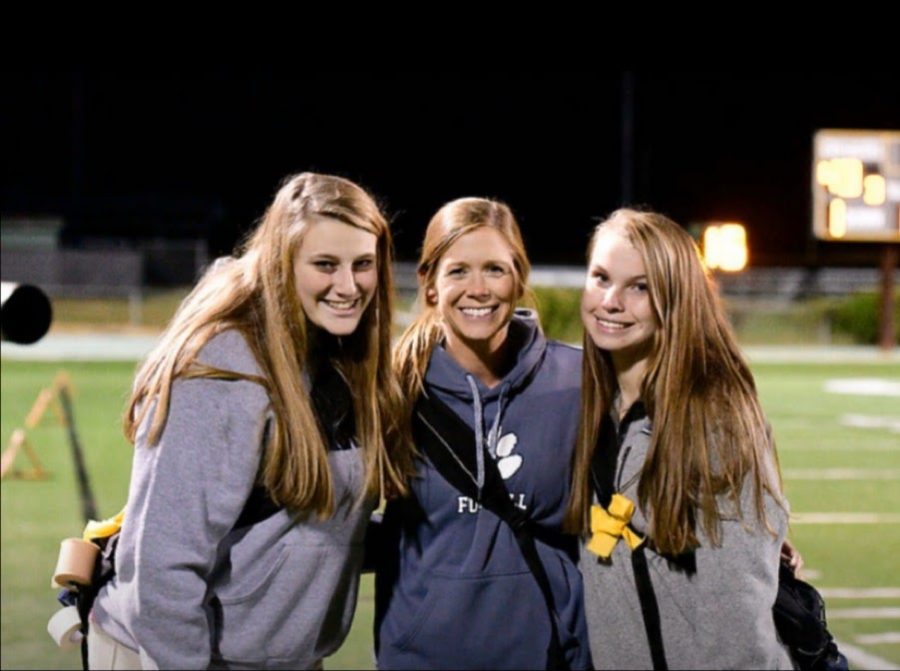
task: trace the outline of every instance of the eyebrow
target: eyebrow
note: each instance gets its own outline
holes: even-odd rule
[[[592,273],[597,271],[601,271],[609,275],[609,271],[603,266],[599,264],[589,266],[588,272]],[[631,282],[642,279],[644,280],[648,279],[646,273],[628,277],[626,282]]]
[[[487,259],[482,261],[480,265],[489,265],[493,264],[495,265],[512,266],[510,262],[497,259]],[[451,266],[455,266],[462,265],[466,266],[477,265],[465,260],[454,260],[450,258],[446,261],[446,265]]]
[[[314,254],[309,257],[312,260],[328,260],[341,261],[340,257],[326,252],[323,252]],[[376,254],[372,253],[365,253],[353,258],[352,261],[367,260],[372,260],[376,259]]]

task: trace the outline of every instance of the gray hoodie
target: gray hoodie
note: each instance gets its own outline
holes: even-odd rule
[[[364,469],[359,448],[328,451],[335,494],[335,514],[331,519],[298,518],[284,509],[251,527],[233,528],[255,483],[272,414],[266,390],[254,382],[199,378],[174,382],[168,419],[158,445],[147,446],[148,420],[138,430],[125,521],[117,550],[115,579],[99,593],[92,615],[103,630],[123,644],[139,651],[144,668],[311,668],[339,647],[348,632],[355,608],[365,528],[373,505],[354,506],[363,482]],[[201,363],[258,376],[261,371],[241,334],[229,330],[213,338],[200,352]]]
[[[745,486],[740,499],[744,522],[737,520],[736,510],[723,510],[721,546],[715,548],[699,530],[700,547],[695,551],[695,570],[681,566],[647,548],[645,552],[660,614],[663,644],[669,669],[793,669],[789,654],[777,637],[772,612],[778,586],[779,553],[787,528],[787,511],[766,495],[765,514],[778,535],[770,535],[757,521],[749,486]],[[585,583],[585,599],[592,655],[596,669],[648,669],[653,668],[628,546],[621,538],[606,563],[582,546],[580,563]],[[649,418],[636,406],[618,429],[621,445],[616,465],[614,489],[636,503],[638,482],[650,444],[652,428]],[[643,534],[648,524],[644,513],[636,506],[631,525]]]

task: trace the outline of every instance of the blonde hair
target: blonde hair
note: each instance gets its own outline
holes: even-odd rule
[[[429,299],[428,294],[435,284],[438,266],[445,252],[461,237],[480,228],[487,227],[497,231],[507,243],[512,255],[518,300],[524,297],[526,303],[533,304],[533,299],[527,285],[530,266],[518,224],[509,207],[501,202],[484,198],[469,197],[447,202],[431,219],[427,227],[417,269],[418,289],[416,302],[418,315],[400,337],[394,350],[394,367],[407,400],[413,402],[424,389],[424,378],[433,347],[443,339],[443,326],[434,301]]]
[[[764,492],[768,492],[781,502],[781,485],[775,452],[757,396],[753,377],[740,352],[717,293],[691,237],[679,225],[661,214],[620,208],[596,228],[587,252],[589,258],[599,235],[612,229],[627,238],[642,258],[647,276],[650,300],[658,324],[640,394],[653,425],[653,434],[638,488],[639,503],[648,514],[649,534],[660,552],[675,555],[698,546],[698,523],[714,545],[719,543],[721,520],[716,498],[724,495],[740,510],[739,499],[746,477],[751,477],[756,515],[772,531],[765,519]],[[609,354],[597,348],[585,332],[582,380],[582,409],[578,441],[574,457],[572,493],[566,519],[567,529],[583,533],[589,527],[590,469],[602,419],[609,413],[618,386]]]
[[[303,376],[310,344],[306,317],[294,285],[297,251],[309,226],[322,217],[334,219],[377,235],[377,289],[354,334],[345,338],[335,365],[345,377],[352,392],[358,443],[363,448],[366,473],[365,494],[383,493],[385,481],[403,492],[411,463],[394,463],[388,456],[388,447],[399,433],[400,393],[390,366],[390,342],[393,304],[392,245],[388,224],[372,197],[353,182],[334,176],[304,173],[286,178],[263,218],[233,259],[212,265],[180,306],[158,344],[139,369],[124,422],[126,436],[132,441],[151,408],[155,407],[148,433],[149,444],[156,444],[167,420],[172,384],[178,378],[204,377],[253,380],[266,388],[276,420],[274,430],[265,451],[261,479],[273,501],[295,510],[329,517],[333,510],[333,492],[326,447]],[[243,334],[263,374],[259,377],[208,367],[197,362],[198,353],[213,336],[229,328]]]

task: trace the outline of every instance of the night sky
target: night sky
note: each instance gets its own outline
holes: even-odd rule
[[[504,199],[519,217],[533,263],[580,263],[592,224],[623,203],[650,205],[686,225],[707,220],[740,220],[750,228],[751,262],[758,265],[867,264],[877,259],[875,245],[822,243],[811,239],[810,179],[813,132],[819,128],[900,129],[899,73],[800,73],[577,72],[438,74],[309,73],[298,71],[188,71],[173,73],[93,71],[73,72],[4,72],[2,215],[57,214],[65,217],[64,241],[76,246],[95,236],[207,237],[215,254],[228,251],[263,211],[284,175],[305,170],[336,173],[360,182],[377,196],[394,223],[398,258],[415,259],[427,219],[443,202],[461,196],[482,195]]]

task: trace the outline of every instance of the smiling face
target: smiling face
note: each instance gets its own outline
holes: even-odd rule
[[[462,235],[443,254],[438,264],[433,285],[427,289],[426,296],[430,304],[435,305],[444,322],[447,351],[461,362],[470,358],[473,354],[479,357],[497,352],[505,341],[509,325],[520,290],[511,249],[501,233],[489,227],[484,226]]]
[[[303,310],[308,320],[335,336],[347,336],[355,331],[366,308],[374,296],[377,285],[377,236],[373,233],[330,218],[323,218],[309,224],[297,251],[295,263],[295,287]]]
[[[645,267],[640,254],[619,229],[609,228],[599,232],[596,237],[589,264],[581,310],[586,331],[596,346],[611,353],[614,361],[639,361],[649,357],[654,336],[659,327],[651,301]]]

